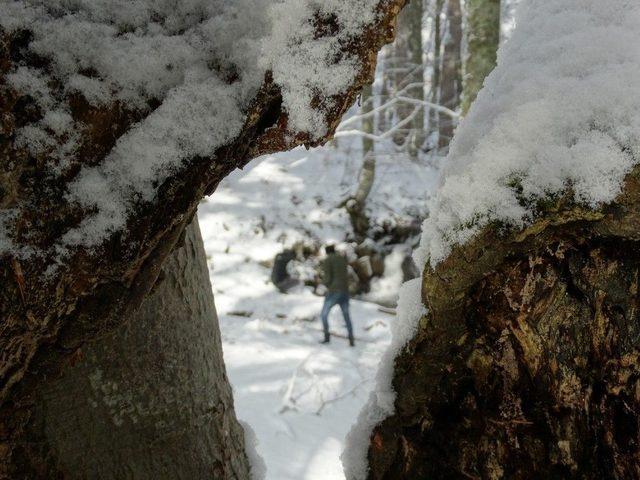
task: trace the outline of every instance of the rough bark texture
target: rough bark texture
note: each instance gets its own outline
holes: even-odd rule
[[[500,235],[498,225],[487,229],[470,244],[458,248],[434,270],[427,267],[423,279],[423,301],[429,312],[421,319],[418,333],[396,359],[393,385],[397,394],[396,413],[373,430],[369,452],[370,478],[485,479],[640,479],[640,290],[640,169],[629,175],[624,192],[616,203],[599,211],[585,210],[562,199],[547,206],[540,220],[524,231]]]
[[[246,479],[250,477],[248,461],[244,453],[244,433],[235,417],[231,389],[227,380],[222,355],[222,348],[204,247],[196,218],[186,229],[184,244],[174,251],[164,264],[158,285],[122,328],[85,346],[68,362],[60,375],[41,381],[34,395],[36,407],[28,424],[28,442],[19,446],[26,452],[25,459],[42,458],[44,463],[19,466],[21,473],[29,479],[134,479],[138,480],[173,479]]]
[[[244,127],[238,137],[206,158],[194,158],[162,184],[155,201],[140,204],[128,222],[126,230],[114,236],[100,248],[90,252],[80,248],[72,251],[52,276],[43,275],[45,270],[53,262],[51,257],[28,263],[8,256],[0,257],[0,352],[0,466],[7,471],[14,465],[26,463],[16,448],[21,444],[34,402],[33,393],[41,380],[59,370],[63,358],[73,354],[89,340],[122,325],[142,301],[154,284],[164,261],[176,244],[193,215],[201,197],[212,192],[224,176],[261,154],[287,149],[299,144],[316,144],[305,134],[287,130],[287,113],[282,109],[279,87],[267,76],[260,91],[246,114]],[[17,242],[49,252],[60,233],[79,223],[90,212],[80,211],[64,199],[65,184],[84,166],[99,164],[124,132],[155,109],[157,104],[150,104],[146,110],[129,111],[122,103],[96,108],[77,95],[67,96],[72,119],[85,125],[77,155],[68,159],[71,166],[67,178],[53,179],[42,174],[46,156],[35,158],[16,145],[15,134],[22,125],[42,115],[33,100],[13,90],[5,81],[5,75],[18,64],[33,67],[46,74],[50,67],[48,60],[28,54],[29,31],[9,35],[0,30],[0,209],[20,208]],[[377,21],[342,46],[361,59],[361,68],[353,84],[330,102],[316,101],[329,126],[329,137],[361,87],[372,78],[378,48],[392,39],[395,19],[405,0],[380,0]],[[318,36],[331,35],[334,27],[331,18],[318,18]],[[58,98],[63,98],[64,85],[51,84]]]
[[[467,14],[467,56],[465,61],[464,90],[462,106],[463,114],[466,114],[481,88],[487,75],[495,68],[500,37],[500,0],[468,0],[466,4]]]

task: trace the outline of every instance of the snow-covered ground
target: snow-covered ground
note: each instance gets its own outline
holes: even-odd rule
[[[259,301],[268,307],[248,318],[220,314],[225,359],[230,380],[233,386],[238,417],[253,427],[258,439],[258,451],[267,464],[267,480],[315,480],[344,478],[339,458],[346,435],[368,397],[379,361],[389,341],[388,324],[394,317],[378,311],[376,305],[357,302],[351,304],[357,339],[356,348],[350,348],[346,339],[334,337],[330,346],[320,345],[320,322],[314,318],[321,306],[321,299],[306,291],[287,296],[276,294],[263,296]],[[332,315],[332,330],[345,334],[337,309]],[[220,312],[229,311],[221,303]]]
[[[369,396],[380,360],[390,341],[389,326],[396,318],[373,303],[351,300],[351,310],[356,336],[356,348],[350,348],[345,337],[334,337],[329,347],[318,343],[322,336],[319,315],[323,299],[302,286],[287,295],[280,294],[269,281],[270,269],[267,263],[283,248],[299,240],[319,243],[343,241],[349,228],[348,216],[336,206],[355,187],[361,156],[357,149],[351,152],[342,145],[340,149],[296,150],[254,161],[243,171],[236,172],[223,182],[213,196],[201,204],[199,218],[207,252],[223,339],[224,354],[229,377],[234,390],[237,414],[253,428],[258,440],[258,451],[267,463],[267,480],[320,480],[345,478],[339,458],[346,435]],[[425,186],[435,183],[435,171],[429,167],[389,155],[379,157],[376,182],[371,195],[371,207],[376,218],[391,220],[395,217],[417,211],[426,203]],[[336,306],[330,318],[332,332],[347,335],[340,312]]]

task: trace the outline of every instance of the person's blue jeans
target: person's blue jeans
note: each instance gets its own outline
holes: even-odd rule
[[[329,339],[329,332],[328,317],[330,311],[336,304],[340,306],[348,332],[349,339],[353,340],[353,331],[349,311],[349,294],[345,292],[334,292],[326,295],[322,309],[321,316],[325,338]]]

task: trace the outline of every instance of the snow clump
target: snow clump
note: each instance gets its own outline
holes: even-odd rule
[[[571,188],[575,201],[593,208],[613,200],[620,192],[624,177],[640,159],[640,38],[640,3],[623,0],[562,0],[558,1],[532,0],[521,4],[517,14],[517,27],[510,39],[499,52],[498,66],[485,81],[485,86],[457,131],[448,156],[439,188],[429,204],[430,217],[424,222],[421,246],[416,253],[417,265],[424,265],[427,260],[434,266],[448,255],[454,245],[466,242],[492,221],[520,228],[535,220],[537,203]]]
[[[159,186],[194,157],[207,157],[240,134],[246,112],[269,70],[282,89],[283,105],[289,116],[289,130],[306,133],[313,139],[321,138],[328,131],[324,116],[312,104],[316,96],[331,108],[332,96],[344,91],[354,80],[359,70],[358,57],[341,53],[340,49],[375,20],[379,0],[282,0],[271,2],[256,0],[56,0],[18,0],[0,2],[0,29],[10,33],[24,28],[32,33],[27,50],[50,61],[51,76],[20,64],[6,76],[10,86],[32,97],[46,113],[43,119],[23,127],[17,134],[18,144],[37,154],[50,153],[50,174],[60,174],[78,146],[78,134],[84,126],[73,121],[67,106],[67,96],[80,93],[93,106],[108,105],[118,102],[130,109],[146,112],[153,102],[160,105],[121,137],[100,165],[83,168],[68,188],[67,200],[95,213],[85,218],[80,225],[62,234],[59,249],[77,245],[95,247],[115,231],[122,230],[136,202],[154,200]],[[328,32],[317,32],[317,20],[329,20],[337,27]],[[9,232],[10,217],[0,212],[0,223]],[[3,239],[0,251],[19,250]],[[52,84],[63,85],[62,91],[50,89]]]

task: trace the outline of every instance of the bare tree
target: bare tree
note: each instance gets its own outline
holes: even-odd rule
[[[462,89],[462,64],[461,59],[462,37],[462,12],[459,0],[448,0],[446,14],[446,27],[444,45],[444,51],[442,57],[442,73],[440,81],[440,104],[454,111],[459,108]],[[439,150],[446,150],[452,138],[457,122],[455,118],[440,112],[438,123],[439,127],[438,144]]]
[[[424,74],[425,70],[423,46],[423,0],[412,0],[409,5],[405,10],[409,24],[409,31],[407,39],[410,63],[411,66],[414,70],[414,81],[418,83],[424,83]],[[418,154],[423,148],[423,144],[425,140],[425,127],[424,122],[425,114],[424,109],[415,116],[408,141],[407,149],[409,154],[412,158],[416,158]],[[419,101],[424,100],[425,87],[413,89],[413,97]]]
[[[432,15],[433,27],[432,39],[433,43],[433,50],[432,69],[430,95],[431,103],[438,104],[440,100],[440,96],[442,52],[442,16],[444,0],[436,0],[432,3],[433,7]],[[430,117],[429,121],[430,131],[439,131],[439,113],[434,110],[429,110]]]
[[[375,146],[372,137],[374,130],[374,115],[372,115],[372,107],[374,98],[372,95],[372,86],[368,85],[363,88],[361,98],[362,106],[361,110],[362,120],[362,130],[366,135],[362,136],[362,165],[359,174],[356,190],[353,196],[347,199],[345,203],[346,208],[349,215],[354,235],[358,242],[363,241],[367,236],[370,226],[369,218],[366,212],[366,201],[372,188],[375,178],[376,159],[374,150]]]

